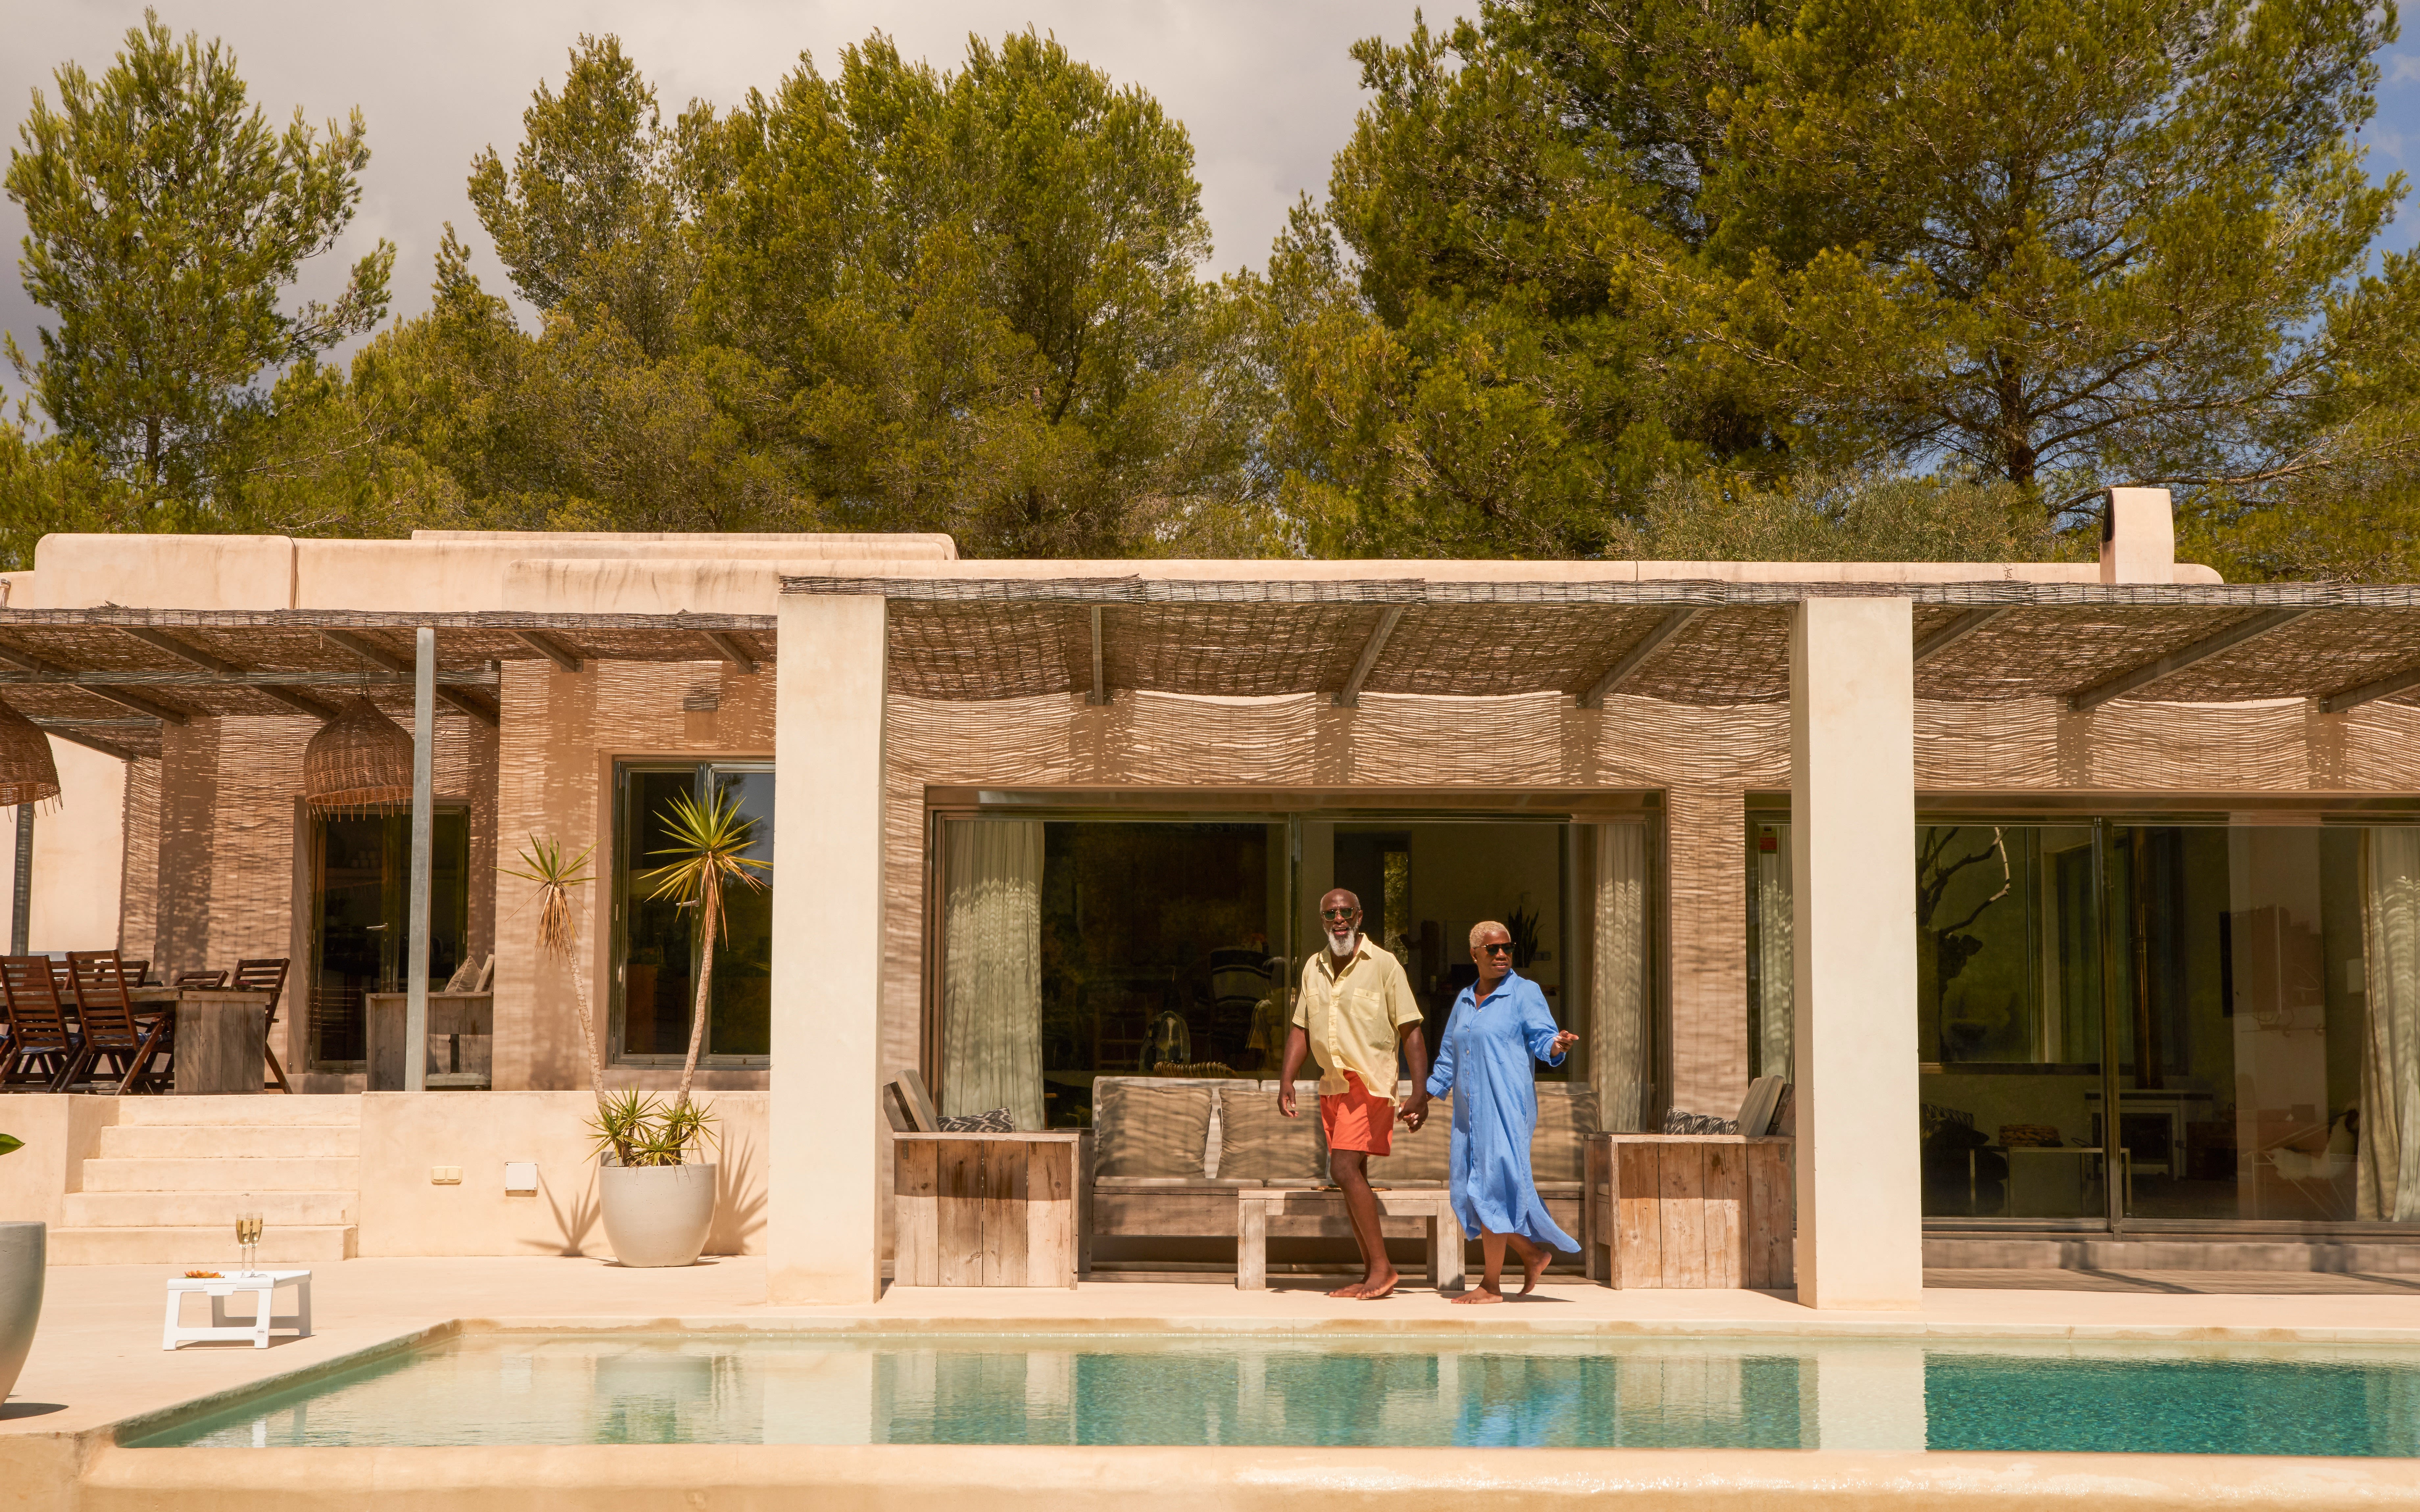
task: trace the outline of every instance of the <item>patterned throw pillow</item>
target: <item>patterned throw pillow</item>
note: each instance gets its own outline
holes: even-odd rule
[[[939,1132],[962,1134],[1001,1133],[1016,1132],[1009,1108],[1002,1107],[973,1115],[943,1116],[939,1119]]]

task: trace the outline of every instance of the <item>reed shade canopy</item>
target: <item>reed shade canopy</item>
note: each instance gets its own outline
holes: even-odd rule
[[[0,808],[37,803],[58,797],[62,789],[48,737],[27,717],[5,702],[0,702]]]
[[[354,694],[309,741],[302,757],[303,796],[313,809],[325,811],[365,811],[408,806],[411,796],[413,752],[411,737],[364,695]]]

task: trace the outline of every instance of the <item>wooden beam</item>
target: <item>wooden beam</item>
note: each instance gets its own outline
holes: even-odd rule
[[[352,631],[320,625],[319,634],[330,642],[392,672],[409,677],[412,671],[412,661],[388,651],[377,642]],[[455,688],[445,687],[442,672],[436,693],[439,700],[493,727],[500,724],[500,710],[482,701],[466,696]]]
[[[1103,606],[1096,604],[1091,607],[1090,621],[1092,687],[1087,702],[1094,704],[1103,704],[1109,702],[1109,691],[1105,681],[1105,668]]]
[[[2214,634],[2168,654],[2149,664],[2071,695],[2068,704],[2072,712],[2084,712],[2151,686],[2193,665],[2233,647],[2280,629],[2316,610],[2305,609],[2276,609],[2257,613]]]
[[[152,701],[110,684],[85,681],[86,677],[111,675],[83,673],[13,647],[0,646],[0,660],[20,669],[30,676],[0,677],[0,681],[15,683],[45,683],[69,685],[162,721],[182,726],[190,718],[185,711]]]
[[[1580,707],[1600,707],[1605,698],[1648,661],[1672,639],[1707,610],[1701,605],[1679,608],[1668,614],[1586,691],[1578,702]]]
[[[127,762],[141,759],[139,753],[93,733],[76,721],[48,721],[36,717],[31,721],[47,734]]]
[[[1405,611],[1403,606],[1389,606],[1383,609],[1378,622],[1364,645],[1345,686],[1334,698],[1335,705],[1341,707],[1357,707],[1358,696],[1385,646]]]
[[[251,670],[160,630],[118,625],[121,634],[224,677],[240,677]],[[256,689],[265,697],[308,716],[325,720],[334,717],[335,710],[323,702],[293,688],[273,685],[262,685]]]
[[[1952,622],[1917,643],[1914,650],[1913,660],[1918,665],[2008,613],[2011,606],[1976,608],[1959,615]]]
[[[515,632],[516,638],[553,663],[565,672],[579,673],[582,668],[582,658],[579,654],[556,639],[541,631],[524,630]]]
[[[2321,712],[2329,714],[2340,713],[2367,702],[2390,697],[2420,686],[2420,667],[2414,667],[2378,680],[2328,695],[2319,701]]]
[[[755,646],[740,634],[718,630],[707,630],[699,632],[721,658],[733,664],[745,673],[752,674],[760,671],[761,657]]]

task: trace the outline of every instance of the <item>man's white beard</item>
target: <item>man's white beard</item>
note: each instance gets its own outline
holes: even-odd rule
[[[1357,945],[1357,932],[1348,932],[1342,936],[1331,933],[1326,936],[1328,948],[1337,958],[1342,959],[1351,956]]]

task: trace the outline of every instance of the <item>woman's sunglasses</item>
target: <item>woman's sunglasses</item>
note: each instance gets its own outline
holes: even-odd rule
[[[1490,955],[1512,953],[1512,947],[1510,942],[1485,943],[1478,948],[1482,951]]]

